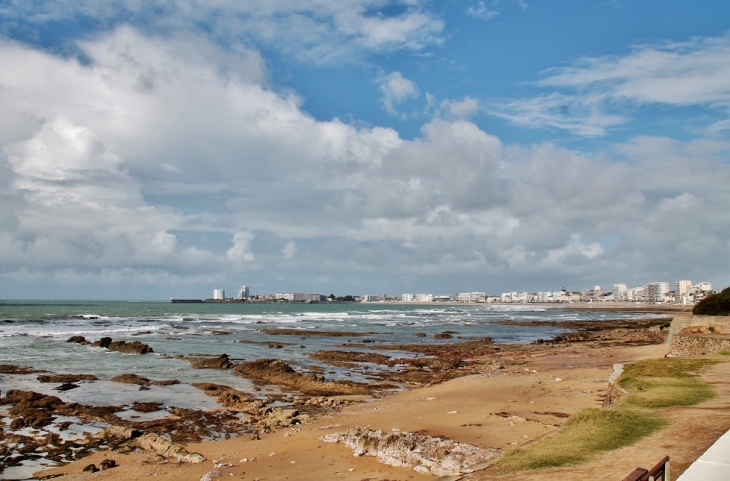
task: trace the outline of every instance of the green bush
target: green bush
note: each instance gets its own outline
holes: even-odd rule
[[[723,289],[720,293],[710,295],[696,304],[693,310],[693,314],[698,315],[723,316],[730,315],[730,287]]]

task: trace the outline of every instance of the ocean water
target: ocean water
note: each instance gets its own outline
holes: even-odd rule
[[[307,354],[322,349],[371,350],[348,348],[347,344],[359,342],[366,337],[332,337],[266,334],[263,329],[292,328],[311,330],[366,332],[374,347],[381,343],[448,343],[464,339],[490,337],[500,343],[527,343],[540,338],[550,338],[565,331],[561,328],[499,325],[496,321],[569,320],[594,320],[639,317],[632,313],[584,312],[532,305],[470,305],[350,303],[288,304],[174,304],[167,302],[103,301],[9,301],[0,301],[0,364],[17,364],[57,373],[95,374],[101,381],[80,384],[79,388],[64,392],[53,391],[54,384],[39,385],[35,375],[0,375],[0,389],[30,389],[56,395],[64,400],[89,404],[128,404],[134,401],[158,401],[182,407],[213,408],[215,401],[190,385],[196,382],[214,382],[251,392],[253,387],[248,380],[235,376],[228,370],[192,369],[188,362],[171,357],[178,355],[228,355],[235,362],[267,358],[283,359],[298,370],[322,369],[326,378],[368,381],[367,372],[338,368],[312,360]],[[149,344],[156,352],[144,355],[127,355],[95,347],[66,342],[69,337],[80,335],[93,342],[105,336],[116,340],[139,341]],[[135,373],[154,380],[179,379],[181,385],[156,387],[140,392],[137,386],[111,382],[110,378],[123,373]],[[432,336],[443,331],[454,331],[454,339],[438,340]],[[410,353],[388,351],[389,356],[408,357]],[[282,348],[270,348],[266,342],[280,343]]]

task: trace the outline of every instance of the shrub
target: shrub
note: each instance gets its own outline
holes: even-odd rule
[[[693,314],[698,315],[723,316],[730,315],[730,287],[723,289],[720,293],[710,295],[696,304],[693,310]]]

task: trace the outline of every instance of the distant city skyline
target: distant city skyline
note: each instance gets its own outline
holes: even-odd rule
[[[703,279],[719,287],[730,285],[730,2],[665,0],[587,2],[378,0],[270,2],[221,1],[217,2],[49,1],[0,3],[0,298],[115,299],[160,299],[201,296],[211,286],[225,287],[230,296],[246,283],[255,292],[294,292],[304,288],[323,293],[538,291],[557,285],[572,290],[616,283],[638,286],[650,279]]]

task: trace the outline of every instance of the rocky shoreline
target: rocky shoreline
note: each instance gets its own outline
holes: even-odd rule
[[[660,344],[667,337],[664,328],[670,319],[613,320],[587,323],[559,323],[572,329],[570,333],[528,345],[496,344],[490,339],[460,339],[448,344],[380,344],[349,341],[336,350],[322,350],[308,354],[313,360],[344,368],[357,368],[367,372],[372,381],[333,380],[318,372],[296,370],[284,361],[268,358],[236,363],[224,354],[212,357],[176,356],[197,369],[227,369],[254,382],[254,392],[244,392],[222,384],[200,383],[193,385],[209,396],[215,397],[221,407],[211,410],[187,409],[155,403],[135,403],[130,406],[94,406],[62,401],[59,397],[26,390],[9,390],[0,400],[0,475],[4,469],[40,460],[48,462],[67,463],[80,459],[92,452],[106,449],[122,453],[140,449],[150,450],[163,458],[183,462],[198,459],[184,447],[202,440],[246,436],[253,438],[278,429],[307,424],[350,403],[387,394],[405,388],[436,384],[470,374],[497,374],[508,367],[520,365],[526,356],[549,352],[567,344],[581,350],[601,346]],[[39,373],[29,366],[1,365],[0,373],[9,375],[36,374],[39,383],[57,383],[59,392],[97,381],[98,377],[88,374]],[[72,337],[68,342],[84,343],[129,354],[142,355],[154,352],[151,347],[139,342],[112,341],[109,337],[94,342]],[[164,387],[176,384],[179,380],[151,380],[136,373],[123,373],[113,377],[112,381],[138,385],[141,391],[152,385]],[[159,415],[151,419],[125,419],[117,415],[126,409]],[[343,334],[329,331],[322,333],[292,329],[280,335],[310,336],[315,335],[339,336]],[[412,353],[413,357],[391,356],[389,352]],[[276,386],[263,395],[260,388]]]

